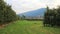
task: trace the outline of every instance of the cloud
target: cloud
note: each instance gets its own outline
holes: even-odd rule
[[[57,7],[55,6],[60,5],[59,2],[60,4],[60,0],[5,0],[6,2],[12,6],[13,9],[13,11],[14,9],[17,14],[29,11],[34,10],[41,8],[43,8],[47,6],[47,4],[50,8]]]

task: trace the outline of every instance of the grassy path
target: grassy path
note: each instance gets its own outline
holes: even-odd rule
[[[0,34],[60,34],[60,28],[48,27],[43,27],[42,22],[43,21],[16,21],[16,23],[12,24],[9,25],[2,29],[0,29]]]

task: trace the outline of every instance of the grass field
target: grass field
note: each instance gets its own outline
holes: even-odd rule
[[[60,34],[60,28],[52,27],[43,27],[43,21],[28,21],[24,20],[22,21],[17,21],[14,23],[10,24],[4,28],[0,29],[0,34]]]

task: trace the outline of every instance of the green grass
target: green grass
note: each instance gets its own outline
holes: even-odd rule
[[[10,24],[4,28],[2,29],[0,29],[0,34],[60,34],[60,28],[50,27],[43,27],[43,22],[41,21],[29,21],[23,20],[25,21],[17,21],[14,23]]]

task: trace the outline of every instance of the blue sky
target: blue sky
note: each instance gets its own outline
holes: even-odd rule
[[[5,2],[6,2],[12,6],[12,8],[17,14],[27,12],[33,10],[34,10],[42,8],[46,8],[46,6],[49,6],[51,8],[57,8],[57,5],[60,5],[60,0],[5,0]]]

